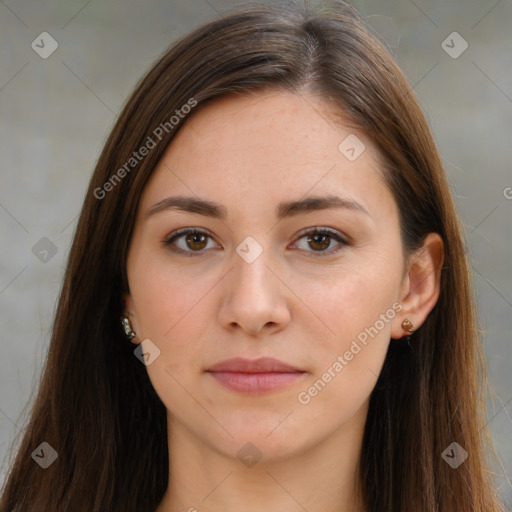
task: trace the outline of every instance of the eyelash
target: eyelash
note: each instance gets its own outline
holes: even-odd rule
[[[336,231],[328,228],[313,228],[299,234],[298,240],[307,236],[313,236],[318,234],[327,235],[341,244],[333,250],[321,251],[306,251],[313,253],[315,258],[318,257],[320,258],[336,254],[346,246],[351,244]],[[195,234],[204,235],[210,238],[212,238],[209,233],[199,228],[183,228],[172,233],[162,242],[165,246],[170,248],[174,252],[189,257],[202,256],[206,250],[196,251],[186,251],[177,247],[171,248],[171,246],[176,240],[189,234]]]

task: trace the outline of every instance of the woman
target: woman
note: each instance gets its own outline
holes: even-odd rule
[[[173,45],[140,82],[117,121],[94,171],[74,238],[39,393],[2,496],[3,512],[96,511],[156,512],[189,511],[332,510],[366,512],[501,511],[485,462],[486,438],[483,389],[484,363],[476,334],[474,310],[461,231],[437,149],[410,86],[387,52],[370,36],[355,13],[340,1],[312,9],[308,3],[285,8],[255,7],[236,12],[202,26]]]

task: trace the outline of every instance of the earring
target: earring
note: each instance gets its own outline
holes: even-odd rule
[[[122,316],[124,317],[121,317],[121,323],[125,333],[126,337],[130,340],[132,340],[136,335],[132,328],[131,324],[129,320],[126,316]]]
[[[407,344],[410,346],[410,340],[411,336],[415,329],[414,328],[413,324],[407,319],[406,319],[402,322],[401,326],[404,330],[408,332],[408,334],[406,337]]]
[[[407,319],[406,319],[402,322],[401,326],[404,330],[411,334],[415,331],[413,324]]]

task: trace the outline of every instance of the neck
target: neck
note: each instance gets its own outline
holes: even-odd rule
[[[360,453],[366,415],[365,409],[362,413],[319,444],[301,449],[299,453],[287,456],[264,457],[249,468],[235,457],[222,453],[198,439],[187,427],[172,418],[168,421],[169,443],[169,484],[165,495],[156,512],[229,512],[243,510],[247,512],[259,512],[278,509],[282,512],[318,512],[328,510],[340,512],[364,512],[360,495],[357,490]]]

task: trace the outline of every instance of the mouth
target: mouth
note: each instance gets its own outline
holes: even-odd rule
[[[206,370],[219,384],[231,390],[242,394],[251,395],[257,395],[267,393],[278,390],[293,384],[302,378],[307,372],[299,368],[295,367],[273,358],[265,358],[253,360],[238,358],[230,359],[216,364]]]

